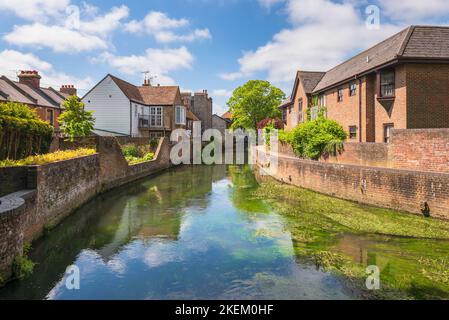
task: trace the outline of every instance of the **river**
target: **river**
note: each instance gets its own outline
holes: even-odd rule
[[[447,258],[449,251],[449,242],[442,240],[427,240],[375,235],[338,228],[327,217],[316,214],[312,223],[304,217],[294,217],[279,206],[263,197],[251,196],[260,186],[256,175],[250,167],[223,166],[189,166],[172,169],[157,176],[141,180],[102,195],[82,207],[34,244],[29,256],[36,264],[33,274],[25,280],[11,282],[0,290],[0,299],[357,299],[370,297],[370,293],[362,290],[363,277],[352,277],[352,282],[358,281],[357,286],[350,283],[347,269],[330,267],[322,261],[327,252],[344,255],[353,266],[363,268],[371,264],[379,265],[385,282],[392,287],[391,292],[405,292],[411,298],[448,298],[449,289],[443,279],[434,280],[427,274],[419,274],[421,257],[433,258],[428,248]],[[72,265],[80,269],[80,288],[74,290],[67,286],[66,268]],[[304,237],[313,233],[313,241]]]

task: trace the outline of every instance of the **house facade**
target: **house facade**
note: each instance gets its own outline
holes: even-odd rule
[[[19,81],[15,81],[10,79],[5,76],[0,76],[0,103],[10,101],[25,104],[37,111],[36,112],[41,120],[49,122],[58,132],[59,128],[58,118],[63,111],[63,103],[69,96],[78,94],[76,88],[72,85],[62,85],[59,91],[51,87],[45,88],[41,87],[40,83],[41,77],[38,72],[39,71],[21,71],[18,76]]]
[[[187,125],[187,110],[182,101],[180,91],[178,86],[154,86],[150,84],[149,80],[146,80],[142,86],[136,86],[109,74],[104,78],[81,99],[85,104],[86,110],[94,111],[94,117],[96,118],[95,133],[104,136],[121,136],[144,137],[156,138],[164,136],[169,136],[172,131],[179,128],[184,130]]]
[[[449,128],[449,27],[412,26],[395,35],[326,72],[298,72],[291,97],[280,106],[283,112],[287,131],[306,120],[309,115],[312,119],[316,117],[321,107],[325,107],[327,117],[340,123],[348,133],[350,140],[356,142],[368,142],[389,143],[391,129]]]
[[[231,127],[232,121],[229,119],[224,118],[219,116],[216,114],[215,113],[212,117],[212,128],[218,130],[223,136],[225,135],[225,131]]]
[[[213,102],[212,98],[208,96],[207,90],[203,90],[202,92],[197,92],[193,94],[189,92],[185,92],[181,93],[184,106],[194,114],[201,122],[202,131],[212,128],[212,118]]]

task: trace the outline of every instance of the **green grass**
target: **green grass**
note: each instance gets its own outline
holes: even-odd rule
[[[60,161],[86,156],[95,154],[97,152],[93,149],[79,148],[81,149],[73,150],[59,151],[52,153],[45,154],[27,157],[27,158],[19,160],[4,160],[0,161],[0,167],[12,167],[34,165],[42,165]]]

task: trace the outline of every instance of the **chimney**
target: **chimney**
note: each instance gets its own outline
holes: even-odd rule
[[[144,79],[143,87],[144,85],[144,87],[148,87],[152,85],[151,84],[150,79]]]
[[[60,89],[60,92],[66,94],[71,95],[69,96],[77,95],[77,89],[73,86],[75,85],[62,85]]]
[[[41,77],[37,71],[33,70],[34,71],[24,70],[23,72],[22,70],[18,76],[19,80],[19,83],[28,85],[29,86],[36,88],[40,88],[40,81]]]

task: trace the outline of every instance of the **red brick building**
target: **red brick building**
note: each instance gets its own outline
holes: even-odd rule
[[[326,72],[312,72],[298,71],[291,97],[279,107],[282,108],[287,130],[294,128],[298,124],[307,120],[307,108],[312,118],[316,117],[320,107],[326,107],[328,117],[339,122],[349,134],[350,140],[362,142],[389,142],[391,129],[449,128],[449,27],[411,26],[395,35]]]
[[[63,110],[62,107],[63,102],[71,95],[76,95],[77,91],[73,85],[63,85],[59,91],[52,88],[42,88],[40,85],[40,81],[41,77],[37,71],[21,71],[18,76],[19,82],[11,80],[5,76],[0,77],[0,103],[9,101],[21,103],[25,104],[32,108],[36,109],[38,114],[41,119],[48,122],[57,129],[59,129],[59,125],[57,119]]]

